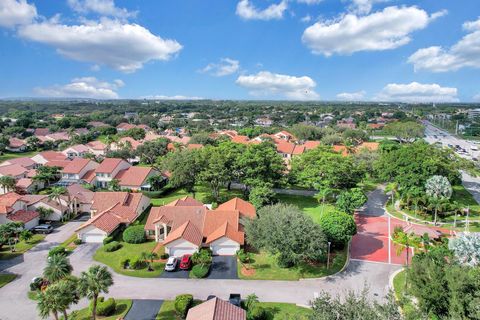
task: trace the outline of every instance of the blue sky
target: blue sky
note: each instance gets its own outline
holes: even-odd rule
[[[391,0],[159,0],[126,1],[94,0],[1,0],[0,8],[0,97],[169,98],[328,100],[365,100],[423,102],[480,101],[480,4],[471,0],[425,0],[421,1]]]

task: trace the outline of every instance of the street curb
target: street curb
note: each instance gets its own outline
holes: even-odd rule
[[[404,267],[392,273],[389,277],[389,285],[390,289],[394,291],[394,287],[393,280],[397,274],[398,275],[401,272],[407,269],[404,268]]]

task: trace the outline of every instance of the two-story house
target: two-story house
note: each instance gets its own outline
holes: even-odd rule
[[[100,165],[96,162],[88,159],[80,158],[75,158],[67,165],[60,171],[62,175],[61,180],[62,184],[70,185],[69,184],[84,182],[92,183],[95,177],[95,169]]]
[[[96,186],[100,188],[107,188],[109,182],[113,180],[117,176],[119,172],[127,169],[132,166],[126,161],[122,159],[116,158],[105,158],[102,162],[95,170],[95,174]]]

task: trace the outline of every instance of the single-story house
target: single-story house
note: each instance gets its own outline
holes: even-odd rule
[[[39,153],[32,157],[31,158],[33,161],[39,165],[44,165],[49,162],[56,161],[69,161],[66,155],[60,152],[52,151],[45,151]]]
[[[70,205],[66,196],[61,197],[61,199],[57,200],[49,199],[48,195],[39,195],[27,194],[22,197],[22,199],[26,204],[28,210],[35,211],[41,207],[47,209],[51,209],[52,213],[47,217],[45,217],[45,220],[56,221],[61,221],[65,215],[68,215],[71,211]]]
[[[181,256],[184,254],[192,254],[203,247],[209,247],[214,255],[234,255],[244,243],[244,233],[240,221],[240,216],[253,217],[256,213],[251,211],[252,207],[241,204],[234,210],[236,200],[232,200],[223,207],[215,210],[210,210],[204,205],[196,200],[189,197],[185,197],[161,207],[152,207],[145,226],[147,236],[163,244],[165,248],[165,252],[173,256]],[[243,213],[239,213],[240,205]]]
[[[144,167],[132,166],[124,170],[120,171],[115,177],[119,182],[121,189],[133,190],[134,191],[147,190],[151,190],[151,186],[148,180],[150,177],[160,175],[160,172],[150,167]]]
[[[36,169],[38,165],[37,164],[37,163],[30,158],[26,157],[18,157],[20,158],[15,158],[7,160],[0,164],[0,166],[3,166],[16,164],[21,166],[27,169]]]
[[[90,150],[87,146],[80,144],[76,144],[78,145],[71,146],[62,151],[62,153],[66,155],[69,159],[80,158],[82,158],[90,152]]]
[[[6,149],[12,152],[22,152],[26,151],[27,147],[27,143],[24,140],[13,137],[9,139],[9,143],[7,147],[6,145]]]
[[[99,243],[122,225],[128,225],[135,221],[143,211],[147,209],[150,204],[149,198],[140,193],[118,192],[96,192],[93,197],[91,211],[91,218],[76,230],[78,238],[84,242]]]
[[[234,305],[227,301],[215,297],[189,309],[187,315],[186,320],[246,320],[246,311],[243,309]]]

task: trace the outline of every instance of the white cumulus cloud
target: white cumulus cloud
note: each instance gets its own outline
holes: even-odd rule
[[[310,48],[314,54],[322,54],[326,56],[330,56],[336,54],[346,55],[361,51],[376,51],[394,49],[404,45],[411,41],[411,33],[424,28],[433,20],[446,13],[444,11],[429,16],[427,12],[416,7],[402,7],[392,6],[369,15],[361,16],[351,13],[346,14],[334,20],[319,21],[305,29],[302,38],[303,43]]]
[[[277,4],[272,4],[264,9],[260,9],[255,6],[248,0],[240,0],[237,5],[236,10],[236,14],[242,18],[246,20],[263,20],[282,19],[284,12],[288,9],[287,0],[283,0]]]
[[[301,77],[286,75],[272,73],[268,71],[261,71],[256,74],[248,75],[242,75],[237,78],[236,83],[240,86],[248,89],[250,94],[257,96],[268,95],[279,95],[294,100],[312,100],[319,99],[319,95],[314,90],[316,84],[314,80],[307,76],[301,76]]]
[[[121,18],[126,18],[135,16],[137,12],[130,12],[124,8],[120,8],[115,5],[114,0],[68,0],[68,5],[75,11],[79,13],[84,14],[91,12],[99,14],[105,16],[109,16]]]
[[[449,87],[443,87],[437,84],[422,84],[417,82],[413,82],[408,84],[399,84],[393,83],[386,85],[383,89],[375,98],[375,100],[382,101],[408,102],[413,103],[445,102],[458,102],[457,93],[457,88]]]
[[[182,46],[175,40],[165,39],[153,34],[147,29],[137,24],[122,23],[116,20],[103,19],[99,22],[91,21],[78,25],[65,25],[53,20],[21,26],[18,31],[20,36],[25,39],[54,46],[59,54],[74,60],[94,63],[100,65],[105,65],[117,70],[128,73],[141,68],[145,63],[155,60],[168,60],[175,54],[181,50]]]
[[[240,68],[240,64],[238,60],[236,60],[229,58],[223,58],[217,63],[210,63],[202,69],[201,68],[200,72],[205,73],[211,74],[211,75],[219,77],[233,74],[237,72]]]
[[[350,6],[350,10],[356,13],[361,14],[369,14],[372,9],[374,4],[378,3],[387,2],[391,0],[352,0],[352,2]]]
[[[364,100],[366,93],[366,92],[362,90],[363,91],[353,92],[345,92],[337,94],[336,96],[338,100],[349,101],[357,101]]]
[[[424,70],[434,72],[442,72],[455,71],[460,69],[469,67],[474,68],[480,68],[480,17],[478,20],[465,22],[463,25],[463,29],[469,33],[450,48],[443,48],[439,46],[433,46],[417,50],[414,54],[409,57],[408,62],[413,64],[415,71]]]
[[[25,0],[0,0],[0,26],[10,28],[20,25],[27,24],[31,23],[37,14],[36,8],[34,4],[30,4]]]
[[[124,82],[118,79],[111,82],[100,81],[94,77],[73,78],[70,83],[63,85],[56,85],[49,87],[40,87],[34,88],[35,93],[41,96],[50,97],[73,98],[109,99],[116,99],[119,97],[117,92],[119,88],[124,87]]]
[[[297,2],[302,3],[309,5],[318,4],[324,0],[297,0]]]

